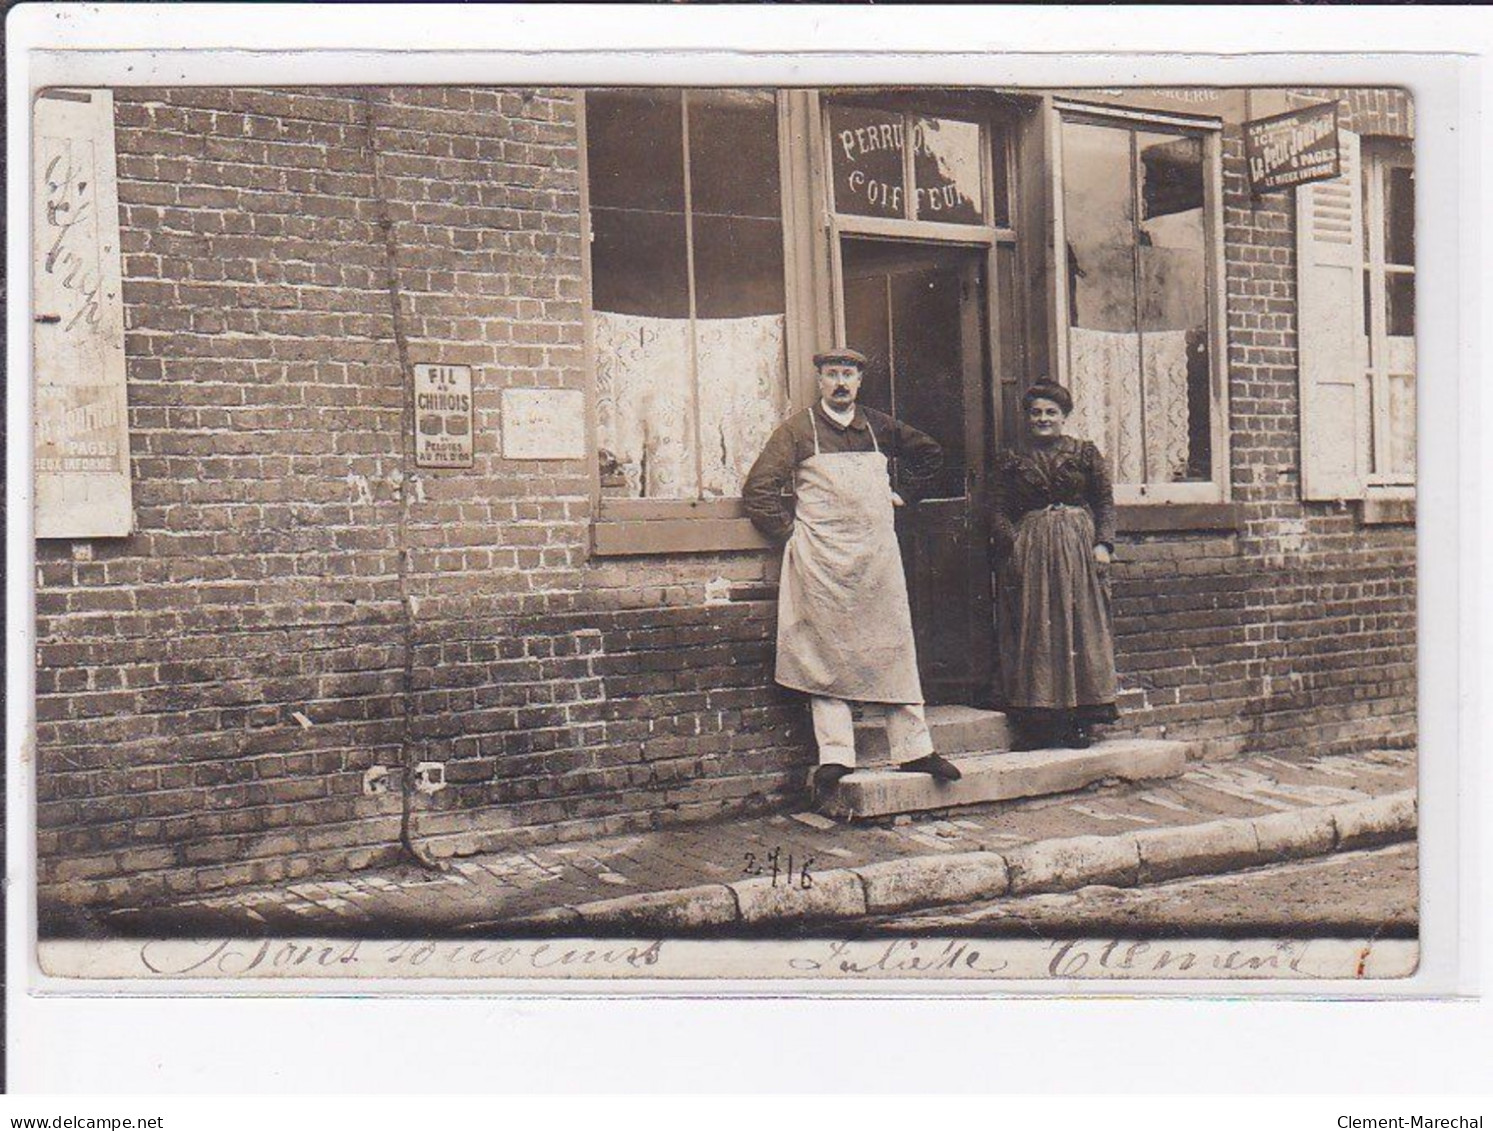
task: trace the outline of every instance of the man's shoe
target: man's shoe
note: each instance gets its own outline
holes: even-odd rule
[[[951,782],[960,780],[962,776],[961,771],[951,762],[935,753],[910,762],[903,763],[898,766],[899,771],[918,773],[925,773],[942,782]]]
[[[813,772],[810,783],[811,805],[817,808],[826,798],[840,780],[854,772],[853,768],[842,764],[829,763],[818,766]]]

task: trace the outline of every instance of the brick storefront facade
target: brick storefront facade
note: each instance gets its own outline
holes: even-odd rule
[[[593,471],[586,461],[507,461],[495,441],[503,388],[588,388],[583,156],[572,91],[445,88],[257,90],[175,88],[114,93],[135,529],[129,538],[38,542],[36,751],[40,880],[44,897],[105,905],[365,867],[400,854],[401,791],[365,796],[365,770],[420,761],[444,762],[447,788],[412,800],[416,833],[480,849],[647,828],[776,803],[810,761],[804,706],[771,684],[775,561],[763,550],[608,557],[592,553]],[[1224,127],[1223,174],[1232,531],[1124,534],[1114,581],[1124,729],[1209,739],[1211,755],[1357,749],[1415,740],[1415,530],[1408,524],[1367,525],[1355,504],[1301,501],[1295,319],[1295,204],[1291,193],[1250,199],[1238,123]],[[473,367],[477,463],[468,471],[417,470],[411,457],[408,370],[426,360]],[[1410,135],[1405,98],[1383,91],[1345,93],[1345,124],[1366,134]]]

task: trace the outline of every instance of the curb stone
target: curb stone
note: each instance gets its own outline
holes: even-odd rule
[[[1230,818],[1217,820],[1198,825],[1139,831],[1134,834],[1140,850],[1142,883],[1161,881],[1218,869],[1235,869],[1265,862],[1269,859],[1260,849],[1259,836],[1253,824],[1248,819]]]
[[[1258,865],[1392,843],[1413,838],[1417,827],[1416,792],[1408,790],[1360,801],[1277,813],[1255,818],[1227,818],[1190,825],[1107,836],[1080,836],[1035,842],[1003,853],[987,851],[921,856],[819,873],[810,889],[773,882],[769,877],[630,896],[556,909],[507,921],[509,925],[625,926],[637,929],[820,922],[1005,896],[1064,891],[1095,884],[1127,887],[1186,876],[1240,870]]]
[[[1417,815],[1415,794],[1409,790],[1368,801],[1344,804],[1333,809],[1338,849],[1370,847],[1392,842],[1403,827],[1415,828]]]
[[[1325,808],[1317,808],[1279,812],[1251,819],[1262,855],[1269,861],[1283,861],[1327,854],[1333,851],[1337,844],[1337,829],[1332,812]]]
[[[1009,869],[1006,859],[1000,853],[982,851],[945,855],[906,858],[854,868],[864,884],[867,909],[872,914],[888,913],[932,905],[957,903],[1005,894],[1009,888]]]
[[[636,894],[583,904],[574,908],[584,924],[608,924],[651,927],[696,928],[723,925],[737,921],[739,913],[737,898],[725,884],[707,884],[689,888]]]

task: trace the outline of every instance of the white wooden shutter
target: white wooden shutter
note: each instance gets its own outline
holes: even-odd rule
[[[1298,341],[1302,496],[1312,500],[1359,498],[1364,494],[1369,466],[1370,398],[1363,302],[1363,210],[1359,136],[1345,129],[1340,132],[1341,176],[1297,187]]]
[[[35,535],[41,538],[128,535],[133,524],[112,95],[109,91],[56,91],[45,92],[34,102],[33,167],[33,325],[35,480]]]

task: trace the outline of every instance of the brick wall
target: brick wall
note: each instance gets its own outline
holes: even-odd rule
[[[586,388],[578,150],[573,101],[566,92],[436,88],[317,91],[139,89],[115,94],[136,531],[129,539],[39,543],[37,713],[40,878],[50,898],[104,904],[366,866],[398,855],[400,796],[363,796],[364,770],[425,759],[446,762],[448,788],[415,804],[415,833],[460,851],[651,827],[771,803],[809,761],[806,711],[769,681],[775,605],[757,598],[772,564],[758,553],[588,560],[591,483],[584,462],[505,462],[496,449],[503,387]],[[1238,130],[1227,133],[1225,174],[1233,484],[1245,518],[1239,533],[1128,539],[1114,578],[1126,727],[1209,739],[1215,751],[1336,749],[1412,739],[1414,723],[1413,529],[1361,527],[1354,509],[1299,502],[1294,337],[1294,224],[1291,197],[1247,198]],[[474,367],[476,467],[459,471],[416,470],[409,455],[405,371],[423,360]],[[1354,104],[1354,114],[1409,115],[1403,105]]]

